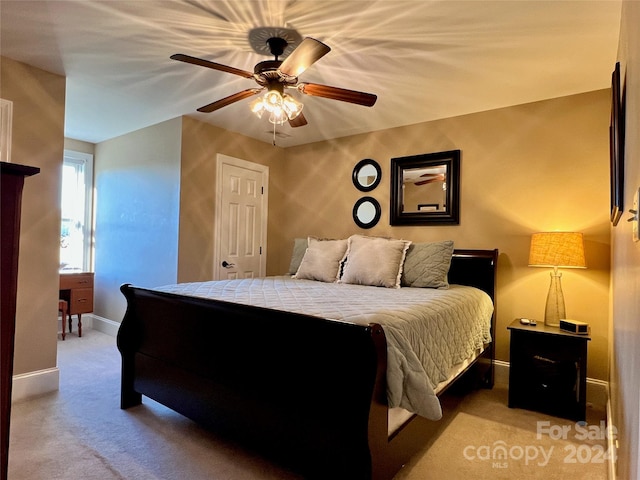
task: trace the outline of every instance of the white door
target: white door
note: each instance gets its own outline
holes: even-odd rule
[[[268,167],[223,155],[218,155],[217,165],[215,249],[213,270],[215,279],[227,279],[260,277],[266,275],[266,244]]]

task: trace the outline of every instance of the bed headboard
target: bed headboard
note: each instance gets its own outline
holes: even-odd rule
[[[496,279],[498,253],[498,249],[490,250],[477,250],[458,249],[454,250],[448,277],[449,283],[473,286],[485,291],[491,297],[495,305]]]

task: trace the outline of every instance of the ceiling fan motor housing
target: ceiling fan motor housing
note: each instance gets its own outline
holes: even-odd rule
[[[267,74],[272,71],[275,72],[279,68],[283,61],[275,60],[266,60],[268,61],[263,61],[256,64],[254,68],[254,74]]]
[[[274,84],[279,84],[282,86],[291,87],[295,87],[298,82],[297,77],[290,77],[281,73],[279,70],[282,61],[276,60],[269,60],[263,61],[255,65],[254,70],[254,77],[257,83],[262,86],[271,89]]]
[[[276,57],[276,62],[279,56],[281,56],[288,45],[288,42],[284,38],[278,37],[270,37],[266,42],[272,54]]]

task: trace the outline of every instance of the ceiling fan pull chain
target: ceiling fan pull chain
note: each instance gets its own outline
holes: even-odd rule
[[[273,146],[276,146],[276,125],[274,122],[273,127]]]

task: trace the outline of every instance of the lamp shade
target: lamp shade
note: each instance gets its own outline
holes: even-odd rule
[[[529,261],[529,266],[551,267],[574,268],[586,268],[586,263],[584,249],[583,237],[582,233],[570,232],[542,232],[532,234]]]

